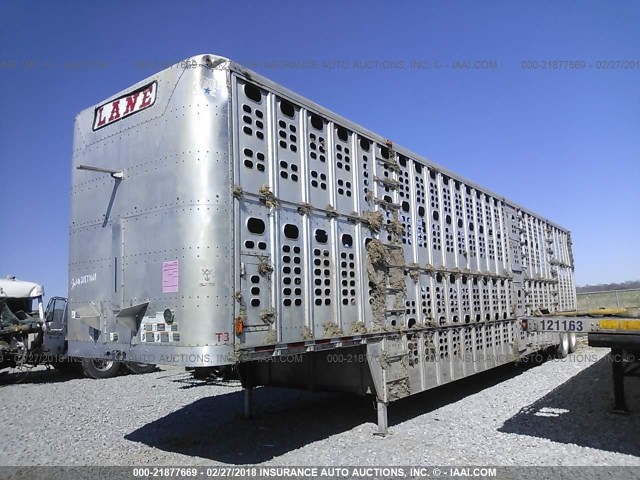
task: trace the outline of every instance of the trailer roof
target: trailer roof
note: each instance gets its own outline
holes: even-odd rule
[[[302,104],[307,109],[354,131],[360,135],[384,145],[388,139],[366,128],[347,119],[324,107],[241,65],[228,58],[213,54],[200,54],[188,58],[169,67],[163,71],[175,68],[179,68],[181,64],[192,65],[194,60],[197,65],[207,68],[220,68],[227,69],[241,76],[247,80],[275,92],[282,97],[295,103]],[[548,223],[563,232],[570,233],[567,229],[525,207],[518,204],[480,185],[457,174],[421,155],[394,143],[394,150],[400,154],[415,160],[426,166],[434,168],[447,176],[479,191],[498,199],[511,206]],[[161,71],[110,97],[87,109],[93,112],[98,105],[111,101],[148,82],[162,72]]]
[[[230,70],[238,73],[250,81],[274,91],[283,97],[302,104],[309,109],[337,123],[384,145],[388,139],[327,109],[308,99],[229,59],[212,54],[210,55],[200,55],[189,58],[197,61],[205,57],[214,57],[219,60],[228,61]],[[394,143],[394,151],[432,167],[451,178],[482,192],[499,199],[510,205],[538,218],[569,234],[569,230],[514,202],[507,199],[503,196],[494,192],[447,169],[425,157]]]

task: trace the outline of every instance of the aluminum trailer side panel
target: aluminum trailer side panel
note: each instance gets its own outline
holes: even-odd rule
[[[312,340],[330,337],[356,336],[368,332],[435,326],[443,329],[437,336],[438,349],[448,358],[451,352],[474,351],[476,344],[493,350],[494,338],[499,336],[498,349],[518,343],[522,352],[537,336],[528,337],[513,320],[520,315],[540,309],[555,311],[561,306],[575,304],[569,233],[453,175],[449,175],[421,157],[404,155],[372,134],[251,73],[237,69],[233,85],[235,182],[238,194],[236,218],[240,255],[237,270],[246,269],[248,275],[235,278],[240,293],[245,328],[240,340],[243,351],[263,351],[266,344],[285,354],[287,344],[304,341],[307,349],[318,347]],[[382,254],[394,258],[396,268],[382,268],[380,284],[371,286],[375,272],[365,244],[374,238],[384,244]],[[257,275],[262,262],[264,268],[276,267],[272,273]],[[467,364],[469,372],[486,365],[472,361]]]
[[[236,270],[248,273],[235,278],[244,330],[239,337],[239,357],[247,361],[264,356],[364,344],[368,347],[363,353],[309,356],[302,371],[320,375],[332,371],[334,361],[369,363],[373,388],[383,403],[517,359],[525,354],[557,342],[557,335],[523,332],[518,317],[540,310],[557,311],[575,306],[570,236],[567,231],[423,159],[251,72],[233,65],[232,92],[237,246],[241,253]],[[292,384],[298,381],[287,363],[254,364],[243,368],[247,386],[262,384],[282,385],[282,371]],[[353,392],[363,384],[353,381]],[[319,343],[333,337],[334,344]]]

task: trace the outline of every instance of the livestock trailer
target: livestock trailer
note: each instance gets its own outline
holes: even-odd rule
[[[558,333],[528,332],[521,320],[532,313],[576,309],[570,234],[566,229],[328,110],[227,59],[202,54],[170,67],[81,112],[75,120],[71,202],[69,280],[69,345],[70,355],[194,367],[236,364],[249,401],[252,387],[270,385],[372,394],[378,399],[379,427],[385,431],[387,403],[509,362],[560,341]]]

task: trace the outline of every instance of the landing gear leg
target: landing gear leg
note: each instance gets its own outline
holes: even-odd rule
[[[628,414],[629,412],[625,401],[624,384],[624,366],[622,358],[623,350],[619,348],[611,348],[612,364],[613,381],[614,397],[614,406],[613,413]]]
[[[253,387],[248,387],[244,389],[244,417],[248,419],[252,418],[253,414]]]
[[[381,400],[377,399],[377,410],[378,430],[375,435],[386,436],[388,433],[388,425],[387,404]]]

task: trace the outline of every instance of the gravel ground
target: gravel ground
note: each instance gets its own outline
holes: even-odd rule
[[[380,437],[372,435],[376,429],[374,405],[371,399],[339,394],[313,393],[281,389],[261,388],[254,391],[256,419],[241,419],[243,397],[239,382],[196,381],[184,370],[164,367],[149,375],[124,375],[108,380],[79,379],[42,369],[30,372],[19,384],[11,384],[12,374],[4,374],[0,391],[3,407],[0,425],[5,440],[0,443],[0,465],[210,465],[215,464],[332,465],[640,465],[640,379],[631,377],[626,380],[628,405],[634,410],[628,417],[610,413],[612,400],[610,364],[604,359],[608,350],[583,347],[563,361],[509,365],[389,405],[390,436]]]

